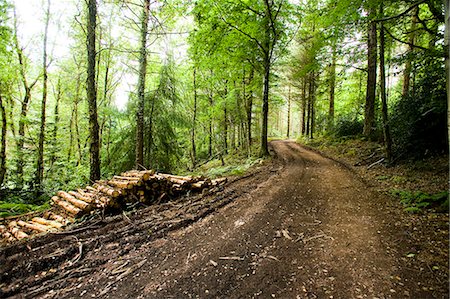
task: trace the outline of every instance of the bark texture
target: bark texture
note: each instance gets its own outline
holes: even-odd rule
[[[148,25],[150,6],[150,0],[145,0],[144,4],[141,18],[140,39],[139,62],[138,94],[138,102],[136,116],[136,150],[135,152],[136,156],[135,165],[136,169],[143,165],[144,139],[144,118],[145,96],[145,85],[147,69],[147,51],[146,47],[147,43]]]
[[[371,137],[374,129],[375,111],[376,80],[377,54],[377,31],[376,22],[371,21],[368,28],[368,68],[367,87],[366,92],[364,129],[363,134],[368,137]],[[376,14],[375,10],[371,8],[369,15],[369,19],[373,20]]]
[[[86,84],[89,113],[90,148],[90,180],[93,181],[100,179],[100,154],[99,129],[97,111],[97,98],[96,81],[95,77],[96,73],[96,29],[97,7],[96,0],[88,0],[88,7],[87,32],[87,57],[88,61],[87,68],[87,79]]]

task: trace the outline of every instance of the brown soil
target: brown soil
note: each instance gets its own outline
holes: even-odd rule
[[[125,215],[119,215],[76,228],[72,233],[63,235],[48,235],[8,247],[0,249],[0,297],[51,298],[336,298],[448,298],[448,214],[428,214],[420,216],[406,214],[394,199],[381,194],[363,181],[346,167],[292,142],[277,141],[272,143],[274,159],[254,169],[250,174],[232,181],[222,189],[202,195],[184,197],[175,202],[157,205]]]

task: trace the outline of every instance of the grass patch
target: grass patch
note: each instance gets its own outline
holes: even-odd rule
[[[51,207],[49,203],[45,203],[41,205],[37,205],[24,203],[15,203],[0,201],[0,216],[1,218],[11,216],[19,215],[35,211],[43,211]]]
[[[448,211],[449,207],[448,192],[446,191],[438,192],[440,193],[431,194],[420,191],[415,192],[395,189],[390,192],[393,196],[398,197],[405,208],[405,211],[413,213],[417,213],[422,211],[424,209],[435,209],[439,212],[444,212]]]

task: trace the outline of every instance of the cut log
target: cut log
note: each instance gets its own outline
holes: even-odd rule
[[[89,204],[88,203],[78,199],[68,193],[63,191],[59,191],[58,193],[57,191],[57,195],[73,205],[82,210],[88,210],[89,206]]]
[[[117,176],[116,176],[114,176],[112,180],[125,181],[131,183],[136,186],[140,186],[143,185],[143,181],[142,178],[136,177]]]
[[[21,240],[21,239],[29,237],[29,235],[22,231],[18,226],[16,221],[11,221],[8,225],[9,230],[16,239]]]
[[[197,189],[202,189],[208,187],[209,183],[209,181],[201,181],[191,184],[192,189],[196,190]]]
[[[50,220],[45,219],[40,217],[35,217],[31,219],[33,220],[32,221],[36,223],[48,226],[53,227],[57,229],[59,229],[63,227],[63,224],[60,223],[56,221]]]
[[[35,231],[40,232],[46,232],[54,229],[53,227],[44,225],[37,223],[30,221],[32,222],[25,222],[21,220],[20,220],[16,222],[18,225]]]
[[[89,204],[94,202],[94,200],[91,196],[91,195],[84,193],[82,194],[78,192],[73,191],[69,191],[68,193],[76,198]]]
[[[0,225],[0,233],[6,241],[11,242],[17,241],[16,240],[16,239],[8,230],[4,225]]]
[[[193,177],[191,176],[181,176],[169,174],[162,173],[158,173],[158,175],[159,175],[166,178],[172,178],[181,180],[185,181],[189,181],[193,179]]]
[[[108,181],[108,185],[112,185],[111,186],[123,189],[131,189],[137,184],[134,182],[119,180],[115,180],[113,179]]]
[[[63,200],[62,200],[57,196],[53,196],[52,199],[53,202],[69,213],[75,217],[80,216],[78,215],[82,214],[82,210]]]
[[[66,225],[73,221],[71,220],[73,219],[69,219],[62,216],[54,213],[50,211],[49,211],[45,213],[44,216],[49,219],[54,220],[64,225]]]
[[[215,186],[225,184],[227,182],[227,178],[217,178],[219,179],[215,179],[211,181],[212,186]]]
[[[136,177],[140,178],[145,181],[149,179],[151,176],[155,174],[155,170],[139,171],[133,170],[135,171],[128,171],[121,174],[121,176],[126,177]]]
[[[94,187],[87,187],[86,189],[92,192],[100,192],[112,197],[118,197],[122,195],[123,195],[124,192],[121,190],[115,190],[115,189],[105,185],[96,183],[98,184],[94,184]]]

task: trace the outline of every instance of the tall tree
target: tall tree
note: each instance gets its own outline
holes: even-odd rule
[[[136,152],[135,150],[136,158],[135,166],[137,170],[143,165],[144,154],[144,120],[145,98],[145,85],[147,70],[147,43],[148,27],[150,7],[150,0],[144,0],[142,13],[140,23],[140,43],[139,56],[138,91],[138,101],[136,115]]]
[[[48,30],[50,18],[50,0],[47,0],[47,6],[45,20],[44,34],[43,43],[43,85],[42,90],[41,113],[41,120],[39,138],[38,153],[36,174],[35,179],[35,187],[40,191],[43,178],[44,170],[44,151],[45,129],[46,113],[47,91],[48,71],[47,52],[47,48]]]
[[[384,142],[386,157],[389,164],[391,163],[392,159],[392,143],[389,125],[388,116],[387,94],[386,89],[386,83],[385,60],[385,38],[384,25],[382,22],[380,25],[380,54],[379,52],[380,60],[380,88],[382,107],[381,106]],[[381,4],[380,8],[381,16],[383,13],[383,4]]]
[[[31,99],[31,92],[34,87],[37,83],[39,79],[38,75],[33,82],[29,83],[27,76],[26,67],[26,60],[24,56],[23,51],[19,43],[18,34],[17,17],[15,9],[13,9],[14,23],[14,35],[13,37],[14,41],[15,51],[18,57],[19,67],[20,74],[24,91],[24,95],[21,104],[21,110],[19,120],[18,134],[16,143],[17,147],[17,161],[16,170],[18,187],[21,188],[23,187],[23,171],[25,163],[24,160],[25,130],[26,126],[26,119],[28,114],[28,110]]]
[[[194,65],[193,76],[193,88],[194,94],[193,115],[192,119],[191,140],[191,154],[192,166],[195,167],[196,165],[196,155],[195,132],[197,116],[197,86],[196,73],[196,69]]]
[[[449,153],[450,151],[450,5],[449,1],[444,1],[445,5],[445,53],[446,73],[447,77],[446,79],[447,87],[446,85],[447,95],[447,117],[448,133]],[[449,175],[450,173],[450,166],[449,168]],[[450,184],[449,186],[449,191],[450,189]],[[450,164],[450,159],[449,162]]]
[[[2,120],[1,130],[0,147],[0,186],[2,185],[5,177],[6,171],[6,145],[7,123],[7,119],[6,112],[1,91],[0,93],[0,113]]]
[[[376,9],[373,5],[369,9],[368,41],[367,42],[367,63],[368,69],[367,84],[365,106],[364,123],[364,127],[363,134],[369,138],[372,134],[374,129],[375,121],[375,98],[376,94],[377,58],[377,26],[375,21],[376,13]]]
[[[96,73],[96,40],[97,8],[97,4],[96,0],[88,0],[87,37],[87,61],[88,59],[87,69],[86,90],[88,102],[89,114],[90,147],[90,180],[93,181],[100,179],[100,153],[99,130],[97,111],[97,104]]]
[[[335,104],[336,74],[336,61],[337,57],[336,50],[336,46],[335,42],[333,42],[332,47],[332,60],[329,69],[330,69],[329,80],[329,101],[328,122],[328,129],[332,129],[334,125]]]

